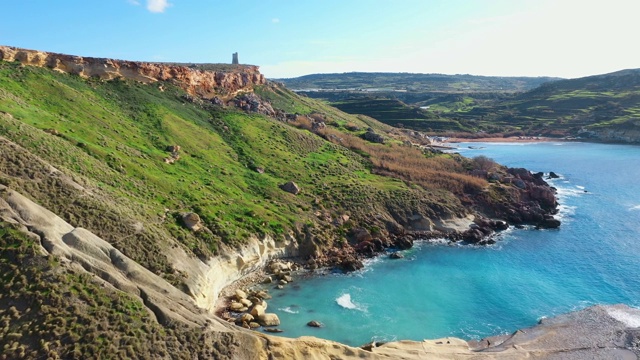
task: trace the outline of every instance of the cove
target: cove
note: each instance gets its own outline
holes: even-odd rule
[[[567,142],[545,142],[541,143],[460,143],[457,151],[468,157],[484,155],[510,167],[524,167],[534,172],[556,172],[560,177],[549,182],[558,189],[562,227],[558,230],[510,229],[502,233],[495,245],[484,247],[450,244],[443,241],[418,241],[412,249],[403,252],[404,259],[393,260],[384,256],[369,260],[364,270],[349,274],[331,273],[298,279],[282,290],[272,289],[269,310],[281,317],[282,336],[293,337],[309,335],[357,346],[371,341],[416,340],[449,336],[472,339],[512,332],[519,328],[532,326],[540,319],[598,304],[624,303],[636,307],[640,305],[640,147],[636,146]],[[311,328],[305,324],[312,320],[322,321],[324,328]]]

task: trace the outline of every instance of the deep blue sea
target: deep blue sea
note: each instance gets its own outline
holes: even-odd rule
[[[380,257],[370,261],[364,270],[349,274],[330,274],[298,280],[282,290],[273,290],[268,312],[276,312],[282,321],[283,336],[292,337],[311,335],[357,346],[372,341],[436,338],[451,336],[472,339],[512,332],[519,328],[535,325],[539,319],[602,303],[606,304],[623,303],[640,308],[640,146],[611,145],[569,142],[531,144],[461,143],[459,152],[466,156],[486,155],[507,166],[527,168],[532,171],[555,172],[562,177],[551,182],[558,190],[562,225],[559,230],[511,229],[501,234],[498,244],[487,247],[448,245],[442,242],[417,242],[414,248],[404,252],[405,259],[396,260]],[[326,324],[324,328],[310,328],[305,325],[312,319]],[[470,150],[468,146],[484,148]]]

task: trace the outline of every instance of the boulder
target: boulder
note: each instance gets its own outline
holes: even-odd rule
[[[246,299],[247,297],[247,293],[239,289],[238,289],[236,290],[235,291],[235,298],[238,300]]]
[[[404,258],[404,255],[398,252],[394,252],[389,255],[390,260],[391,259],[399,259]]]
[[[261,305],[255,305],[251,311],[251,315],[252,315],[256,318],[258,318],[263,315],[265,314],[265,307],[264,307]]]
[[[182,215],[182,220],[185,226],[189,229],[195,232],[201,230],[203,227],[203,225],[200,218],[198,214],[194,213],[190,212],[192,213],[186,213]]]
[[[521,189],[525,189],[526,187],[526,183],[521,179],[519,178],[515,178],[512,180],[512,184]]]
[[[277,315],[273,313],[266,313],[259,317],[258,318],[259,323],[263,326],[276,326],[280,325],[280,321]]]
[[[321,322],[314,320],[307,322],[307,326],[312,327],[314,327],[319,328],[324,326]]]
[[[251,301],[247,299],[242,299],[241,298],[240,303],[247,307],[249,307],[253,305]]]
[[[237,302],[233,302],[229,305],[229,309],[233,310],[231,311],[236,311],[236,312],[243,308],[245,306],[242,304]]]
[[[248,323],[254,320],[254,316],[250,314],[242,314],[239,319],[243,322],[247,322]]]
[[[295,182],[291,181],[281,185],[280,186],[281,189],[292,194],[296,195],[300,192],[300,188],[299,187]]]
[[[349,256],[341,261],[339,265],[339,266],[343,271],[348,272],[356,271],[363,268],[364,264],[359,260],[355,257]]]
[[[378,143],[384,143],[384,137],[381,135],[374,132],[373,129],[368,129],[368,130],[364,135],[364,139],[371,142]]]
[[[561,222],[551,216],[545,216],[545,218],[539,223],[538,223],[537,227],[543,229],[550,229],[559,228],[561,224]]]
[[[413,239],[408,236],[401,236],[394,239],[393,244],[394,247],[400,250],[405,250],[409,249],[413,247]]]
[[[551,179],[554,179],[559,178],[559,174],[558,176],[555,172],[551,171],[550,173],[549,171],[549,177],[547,178]]]
[[[249,324],[248,324],[251,329],[259,328],[260,326],[260,324],[256,322],[249,322]]]
[[[357,243],[372,241],[372,236],[367,229],[361,228],[357,228],[352,231],[352,236]]]

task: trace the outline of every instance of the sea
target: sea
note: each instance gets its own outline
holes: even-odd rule
[[[450,244],[443,240],[417,241],[412,249],[403,251],[404,258],[395,260],[384,255],[367,261],[364,270],[346,274],[332,272],[297,279],[282,290],[272,289],[267,311],[276,313],[281,321],[282,336],[295,337],[310,335],[356,346],[375,341],[436,339],[451,336],[472,340],[495,335],[511,333],[520,328],[534,326],[539,320],[594,305],[622,303],[640,308],[640,146],[600,144],[576,142],[540,142],[536,143],[459,143],[456,152],[469,157],[485,155],[508,167],[523,167],[535,172],[556,172],[561,178],[548,181],[557,189],[560,206],[559,219],[563,222],[559,230],[509,229],[499,234],[497,244],[489,246]],[[324,324],[320,329],[305,326],[312,319]]]

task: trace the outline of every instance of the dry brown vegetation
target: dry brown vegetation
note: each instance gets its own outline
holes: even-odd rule
[[[368,158],[372,165],[373,172],[382,175],[389,176],[420,185],[426,189],[444,189],[458,195],[478,192],[487,186],[487,182],[483,179],[468,175],[466,170],[462,163],[447,156],[435,156],[427,157],[419,148],[394,144],[374,144],[353,135],[329,128],[324,128],[317,131],[319,135],[334,143],[344,146]],[[311,121],[304,117],[299,117],[293,125],[307,129],[311,129]]]

